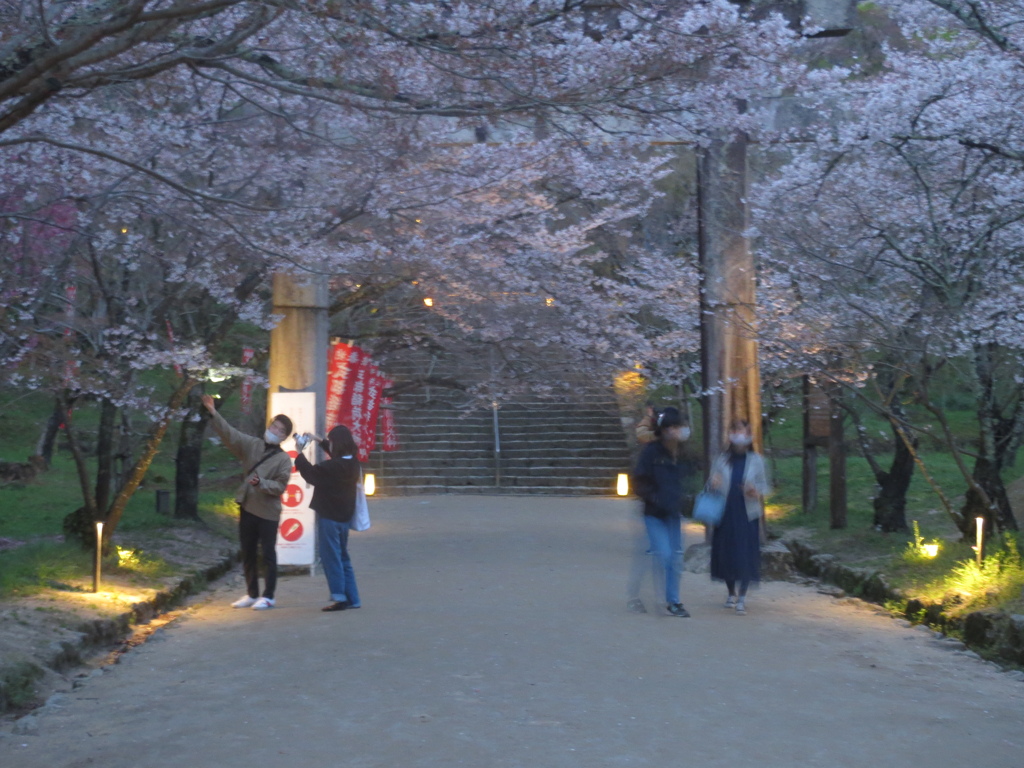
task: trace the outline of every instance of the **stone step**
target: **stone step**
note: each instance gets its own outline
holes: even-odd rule
[[[497,450],[503,454],[514,455],[545,454],[566,455],[622,453],[625,449],[621,437],[609,435],[596,439],[568,439],[548,440],[541,437],[521,436],[500,439],[500,446]],[[472,455],[481,454],[492,455],[496,448],[493,439],[479,436],[400,436],[400,445],[395,455],[405,454],[413,450],[430,452],[443,451],[456,451],[468,453]]]
[[[494,411],[465,393],[433,387],[397,395],[393,406],[400,445],[399,450],[389,453],[374,450],[365,469],[376,473],[381,494],[422,492],[583,494],[614,495],[617,474],[628,469],[631,458],[616,400],[608,389],[582,384],[566,391],[564,401],[523,398],[501,403],[497,411],[501,475],[500,486],[495,486]],[[433,364],[432,375],[459,378],[472,386],[473,377],[465,378],[464,361],[452,360],[450,365]],[[428,359],[423,367],[383,368],[391,375],[424,376],[431,365]]]
[[[425,486],[455,486],[467,485],[491,487],[495,485],[495,473],[404,473],[400,475],[393,475],[385,472],[377,478],[378,487],[394,487],[412,485]],[[511,475],[503,473],[500,480],[501,486],[531,486],[540,487],[561,486],[574,484],[589,487],[603,487],[614,488],[616,483],[616,474],[600,474],[592,476],[567,476],[563,473],[556,473],[549,476],[527,475]]]
[[[408,471],[419,468],[435,467],[449,469],[472,468],[482,466],[493,466],[494,460],[491,455],[482,461],[479,456],[454,456],[449,453],[437,456],[426,456],[418,452],[405,455],[394,453],[386,454],[382,461],[379,455],[372,455],[366,467],[396,471]],[[543,469],[555,469],[569,472],[613,468],[621,465],[621,457],[616,455],[598,456],[583,460],[570,456],[555,456],[546,454],[542,456],[507,457],[503,455],[500,460],[504,470],[510,472],[520,471],[525,472]]]
[[[382,496],[414,496],[418,494],[478,494],[482,496],[490,495],[499,496],[503,494],[540,494],[552,496],[615,496],[614,485],[599,486],[574,483],[576,484],[552,485],[437,485],[414,484],[398,485],[378,484],[378,493]],[[371,511],[373,508],[373,499],[371,498]]]
[[[493,495],[513,494],[530,495],[552,495],[575,496],[585,495],[602,496],[615,496],[615,487],[602,488],[576,485],[550,486],[541,487],[537,486],[468,486],[407,485],[380,488],[381,495],[392,495],[396,496],[438,493]],[[372,498],[370,502],[372,510]]]
[[[502,460],[520,463],[527,461],[539,462],[543,458],[549,458],[562,462],[572,460],[584,466],[591,461],[612,459],[629,456],[622,450],[609,445],[597,444],[598,445],[542,449],[534,445],[526,445],[519,447],[504,446],[500,452]],[[474,449],[461,443],[449,444],[442,442],[424,444],[385,454],[383,461],[387,464],[399,464],[407,457],[413,458],[417,457],[436,462],[450,459],[467,460],[478,462],[493,462],[495,454],[490,444]],[[372,461],[380,464],[379,452],[371,452]]]

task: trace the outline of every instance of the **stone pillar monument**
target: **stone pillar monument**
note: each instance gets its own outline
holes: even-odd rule
[[[271,332],[270,347],[268,406],[270,410],[270,392],[315,392],[317,397],[317,433],[323,436],[325,428],[325,407],[328,342],[328,292],[326,279],[320,276],[276,273],[273,278],[273,314],[283,317]],[[268,419],[275,414],[267,413]]]

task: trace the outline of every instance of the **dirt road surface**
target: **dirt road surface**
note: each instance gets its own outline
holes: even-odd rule
[[[321,613],[328,596],[322,576],[290,575],[279,586],[277,609],[261,612],[229,608],[241,585],[237,573],[146,643],[28,718],[0,727],[0,764],[6,768],[79,768],[388,767],[536,768],[687,765],[773,768],[902,766],[1012,768],[1024,767],[1024,684],[920,628],[911,628],[864,606],[819,594],[814,587],[772,581],[753,593],[746,617],[722,609],[723,589],[704,574],[685,574],[682,593],[692,619],[673,618],[652,611],[644,616],[626,612],[624,590],[629,557],[631,502],[610,499],[439,496],[373,499],[373,530],[352,536],[351,546],[364,606],[357,611]]]

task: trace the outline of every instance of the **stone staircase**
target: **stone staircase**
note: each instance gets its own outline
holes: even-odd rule
[[[577,495],[614,495],[618,473],[629,471],[631,455],[613,391],[608,391],[592,390],[573,398],[574,402],[556,403],[528,398],[500,404],[497,410],[498,448],[496,452],[494,409],[450,391],[425,391],[397,396],[394,406],[400,449],[386,453],[374,450],[364,470],[375,473],[378,492],[386,495],[442,492]]]

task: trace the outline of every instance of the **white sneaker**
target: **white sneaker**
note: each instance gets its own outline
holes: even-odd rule
[[[735,610],[736,614],[741,615],[746,615],[745,601],[741,599],[736,603]]]
[[[252,602],[252,610],[266,610],[274,607],[275,602],[274,599],[263,597],[261,597]]]
[[[236,608],[245,608],[253,606],[258,600],[249,596],[245,596],[231,603],[231,607]]]

